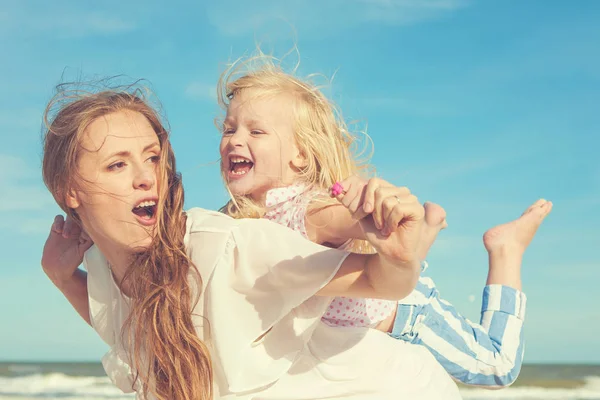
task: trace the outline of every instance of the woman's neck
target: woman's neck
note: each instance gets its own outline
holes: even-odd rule
[[[107,260],[115,281],[121,290],[126,296],[130,296],[129,285],[123,284],[123,279],[134,258],[134,253],[131,248],[124,248],[113,243],[109,243],[101,240],[95,243],[96,245]]]

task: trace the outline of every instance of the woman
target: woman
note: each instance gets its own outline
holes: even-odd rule
[[[78,96],[61,105],[54,119],[47,117],[43,167],[44,180],[55,199],[68,216],[78,221],[95,245],[88,249],[89,241],[61,233],[62,219],[57,220],[47,242],[42,262],[45,272],[79,312],[112,348],[102,361],[109,376],[123,391],[136,391],[141,398],[182,399],[236,398],[241,399],[372,398],[458,398],[457,388],[425,349],[409,345],[401,346],[382,332],[361,328],[340,331],[319,323],[333,296],[351,296],[401,300],[414,288],[421,267],[415,254],[424,210],[406,188],[397,188],[380,180],[370,183],[373,210],[397,228],[388,236],[382,236],[368,216],[360,224],[377,255],[351,254],[313,244],[285,227],[263,220],[235,220],[219,213],[198,209],[183,212],[183,190],[168,136],[156,112],[136,93],[111,91]],[[87,282],[85,274],[76,267],[83,261],[88,271]],[[47,115],[57,102],[50,102]]]

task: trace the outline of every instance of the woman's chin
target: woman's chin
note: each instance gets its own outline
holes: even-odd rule
[[[129,241],[126,245],[127,247],[131,249],[132,252],[137,253],[146,251],[152,244],[153,240],[153,239],[150,235],[146,234],[145,235],[141,237],[137,240],[133,242]]]

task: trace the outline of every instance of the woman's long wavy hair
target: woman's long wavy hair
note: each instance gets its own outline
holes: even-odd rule
[[[315,190],[324,193],[312,200],[308,213],[315,212],[339,203],[326,194],[333,184],[354,175],[360,175],[366,178],[373,175],[374,169],[369,163],[371,154],[366,147],[360,148],[356,135],[350,132],[337,106],[322,93],[321,87],[313,82],[319,75],[312,75],[305,79],[301,79],[295,76],[295,67],[291,74],[285,72],[281,61],[263,53],[259,48],[256,55],[237,61],[224,71],[217,86],[219,105],[226,112],[232,99],[244,92],[251,91],[253,98],[263,98],[285,94],[294,98],[294,138],[297,146],[306,161],[306,166],[299,171],[300,181],[307,185],[308,190]],[[261,218],[267,211],[264,205],[256,203],[250,196],[234,195],[229,191],[231,200],[220,210],[235,218]],[[351,248],[357,252],[372,252],[372,247],[365,241],[354,241]],[[369,146],[373,144],[366,132],[362,132]],[[223,176],[226,186],[228,180]]]
[[[200,291],[191,287],[188,280],[192,275],[198,279],[198,289],[201,283],[199,273],[186,254],[183,242],[185,227],[185,216],[183,210],[184,196],[181,176],[176,170],[175,160],[168,134],[158,114],[146,98],[147,91],[133,85],[121,88],[93,92],[67,89],[61,84],[57,95],[49,103],[45,112],[43,171],[44,182],[64,212],[81,223],[77,213],[66,205],[66,193],[74,188],[89,189],[78,173],[78,158],[81,148],[81,141],[87,127],[98,118],[113,113],[124,111],[136,112],[145,116],[158,136],[161,147],[161,156],[157,172],[159,199],[157,206],[157,221],[151,246],[135,256],[122,281],[131,291],[131,311],[121,333],[136,374],[136,385],[145,399],[150,392],[159,399],[212,400],[212,368],[208,348],[198,337],[192,319],[192,311]]]

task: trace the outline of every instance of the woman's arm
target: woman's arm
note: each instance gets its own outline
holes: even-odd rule
[[[62,216],[56,216],[49,235],[44,247],[41,264],[44,271],[51,281],[63,294],[82,318],[91,326],[87,285],[87,273],[78,268],[82,262],[85,251],[90,248],[93,243],[74,222],[68,219],[66,224]]]
[[[336,274],[328,284],[319,291],[316,295],[334,297],[339,296],[363,298],[376,298],[390,300],[399,300],[404,298],[414,290],[420,273],[420,264],[417,259],[401,261],[397,258],[377,254],[350,254],[344,261]]]
[[[352,254],[346,258],[334,277],[318,294],[328,296],[339,296],[377,298],[396,300],[402,299],[414,289],[420,273],[420,263],[416,253],[424,211],[417,198],[406,188],[399,188],[379,179],[371,179],[366,186],[354,192],[349,190],[337,197],[347,209],[353,212],[355,218],[359,213],[359,226],[365,239],[374,247],[377,253],[368,255]],[[343,182],[342,187],[348,187],[347,183]]]
[[[87,285],[87,272],[77,269],[68,281],[53,282],[55,285],[63,294],[80,316],[91,326],[91,322],[89,312],[89,305]]]

